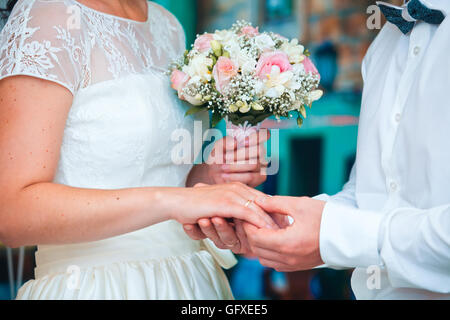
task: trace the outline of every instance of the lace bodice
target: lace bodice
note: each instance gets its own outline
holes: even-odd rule
[[[55,182],[76,187],[113,189],[118,188],[150,186],[184,186],[190,167],[174,165],[171,152],[176,144],[171,138],[177,129],[193,131],[193,117],[183,117],[187,107],[182,104],[170,88],[169,78],[165,73],[172,60],[182,56],[185,48],[184,30],[174,16],[157,4],[148,1],[148,21],[138,22],[102,13],[80,4],[74,0],[19,0],[0,37],[0,78],[16,75],[27,75],[59,83],[73,93],[74,99],[66,124],[58,169]],[[207,121],[207,115],[201,115],[201,119]]]
[[[127,75],[145,73],[152,69],[164,71],[170,62],[181,54],[185,47],[185,38],[183,30],[177,20],[167,11],[153,2],[148,2],[148,21],[138,22],[106,14],[92,9],[73,0],[19,0],[0,36],[0,78],[16,74],[26,74],[57,82],[75,93],[80,89],[103,81],[122,78]]]

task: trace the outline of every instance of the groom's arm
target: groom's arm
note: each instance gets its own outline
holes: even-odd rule
[[[325,208],[322,219],[320,242],[321,255],[325,263],[332,265],[352,267],[361,267],[380,266],[387,271],[391,283],[393,287],[418,288],[441,293],[450,293],[450,204],[425,210],[413,208],[399,208],[388,213],[364,211],[330,202]]]
[[[450,293],[450,204],[424,210],[413,208],[399,208],[387,213],[362,210],[332,201],[328,202],[324,207],[315,204],[315,199],[275,197],[257,203],[268,212],[278,212],[291,215],[295,221],[291,228],[280,231],[259,230],[250,226],[246,229],[251,246],[263,262],[270,267],[277,267],[283,271],[293,271],[307,269],[319,262],[318,257],[327,265],[352,268],[357,267],[364,268],[378,266],[387,272],[392,286],[399,288],[416,288],[441,293]]]
[[[353,167],[349,181],[342,192],[334,196],[321,195],[315,198],[328,202],[323,213],[321,225],[320,248],[322,258],[327,265],[339,267],[368,267],[374,265],[382,265],[388,273],[393,286],[398,287],[417,287],[433,291],[442,291],[442,279],[447,279],[447,291],[450,285],[450,204],[425,210],[411,208],[397,209],[387,214],[379,212],[371,212],[358,209],[355,198],[356,166]]]

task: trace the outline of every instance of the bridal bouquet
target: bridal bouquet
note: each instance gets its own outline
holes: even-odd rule
[[[187,111],[188,115],[207,109],[212,111],[212,120],[213,126],[225,118],[229,126],[243,128],[257,127],[263,120],[273,115],[278,119],[292,116],[292,111],[297,112],[299,127],[306,116],[306,106],[311,107],[312,103],[322,97],[322,91],[317,89],[320,81],[320,75],[309,57],[308,51],[295,39],[291,41],[277,34],[269,32],[260,33],[258,29],[244,21],[239,21],[228,30],[217,31],[213,34],[206,33],[197,37],[192,50],[186,51],[184,57],[172,65],[170,70],[172,87],[178,92],[178,97],[193,106]]]

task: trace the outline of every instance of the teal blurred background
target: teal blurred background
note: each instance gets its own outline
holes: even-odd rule
[[[333,194],[339,191],[346,181],[355,158],[358,119],[361,101],[362,80],[360,71],[362,59],[377,31],[366,29],[367,6],[375,3],[370,0],[162,0],[156,0],[178,17],[185,29],[188,49],[198,34],[228,27],[237,20],[244,19],[251,22],[263,31],[270,30],[289,38],[298,38],[312,53],[312,57],[322,75],[322,84],[325,94],[321,101],[315,103],[302,128],[298,128],[295,120],[285,120],[280,124],[268,121],[267,125],[280,128],[280,146],[278,154],[271,154],[280,158],[280,170],[276,176],[271,176],[261,189],[268,194],[299,196],[314,196],[321,193]],[[350,271],[321,270],[283,274],[266,269],[250,257],[241,257],[238,266],[228,272],[236,299],[353,299],[349,279]],[[10,285],[8,281],[6,250],[0,246],[0,299],[10,299]],[[26,248],[25,253],[23,282],[33,278],[35,248]],[[12,254],[16,265],[20,251],[14,250]],[[5,4],[6,0],[0,0],[0,7]]]

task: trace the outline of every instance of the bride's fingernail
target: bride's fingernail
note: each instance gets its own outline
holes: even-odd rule
[[[185,230],[188,231],[192,231],[192,227],[190,226],[184,226]]]

